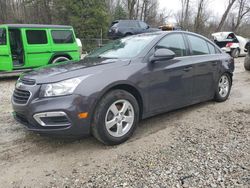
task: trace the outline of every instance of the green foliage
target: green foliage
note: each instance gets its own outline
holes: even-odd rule
[[[77,35],[77,37],[82,38],[100,38],[103,31],[103,36],[106,36],[109,24],[108,22],[109,18],[107,11],[107,7],[105,1],[97,0],[55,0],[53,7],[56,18],[58,24],[68,24],[73,26]]]
[[[118,4],[115,9],[114,16],[114,20],[125,19],[127,18],[127,14],[123,7],[119,4]]]

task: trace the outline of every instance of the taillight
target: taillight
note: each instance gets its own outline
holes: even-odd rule
[[[113,32],[117,33],[118,32],[118,28],[116,27],[114,27],[112,28]]]
[[[230,47],[234,44],[230,42],[228,43],[227,43],[226,47]]]

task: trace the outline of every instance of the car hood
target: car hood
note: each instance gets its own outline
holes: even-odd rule
[[[42,68],[38,68],[28,72],[25,73],[19,78],[24,79],[31,80],[35,80],[37,85],[38,84],[51,83],[60,81],[76,77],[91,75],[97,74],[108,69],[111,69],[119,67],[128,65],[131,61],[129,59],[125,60],[117,59],[93,58],[85,58],[85,59],[78,61],[71,61],[63,63],[50,65],[47,66]]]

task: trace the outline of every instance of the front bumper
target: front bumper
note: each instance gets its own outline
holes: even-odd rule
[[[69,95],[67,96],[56,97],[50,98],[36,98],[30,99],[26,105],[21,105],[17,104],[12,100],[12,104],[14,112],[13,113],[15,119],[22,124],[29,130],[42,134],[47,134],[58,135],[67,137],[82,136],[90,134],[90,123],[91,125],[90,117],[81,120],[78,116],[79,113],[85,112],[89,112],[90,107],[89,106],[88,101],[85,97],[78,95]],[[67,124],[62,124],[60,127],[60,123],[56,125],[52,124],[48,126],[43,125],[36,120],[36,114],[53,114],[53,112],[61,112],[65,114],[67,118],[68,122]]]

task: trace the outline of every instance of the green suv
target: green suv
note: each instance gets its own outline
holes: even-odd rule
[[[43,66],[49,64],[65,61],[72,60],[79,60],[81,55],[79,48],[79,39],[76,39],[74,31],[71,26],[48,25],[18,24],[10,24],[6,25],[0,25],[0,73],[4,71],[12,72],[16,70],[33,68]]]

